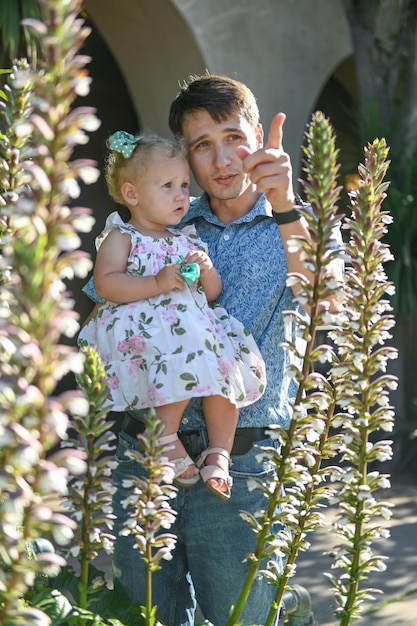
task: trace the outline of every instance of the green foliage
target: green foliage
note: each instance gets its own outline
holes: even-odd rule
[[[131,608],[130,601],[121,585],[116,581],[113,588],[100,586],[95,595],[92,594],[87,608],[81,608],[80,585],[80,578],[72,567],[67,565],[61,569],[60,573],[55,577],[39,579],[34,587],[26,598],[27,602],[45,612],[51,620],[51,626],[80,626],[80,624],[99,626],[141,626],[144,622],[140,615],[139,609]],[[94,590],[97,581],[103,579],[103,572],[90,565],[88,585]]]
[[[385,204],[393,217],[393,223],[388,232],[385,240],[389,245],[393,255],[393,261],[387,265],[387,272],[396,287],[392,302],[399,319],[411,322],[415,321],[417,313],[417,213],[416,209],[417,199],[417,148],[405,162],[399,154],[391,154],[391,182],[387,192]]]
[[[362,146],[373,142],[376,137],[384,137],[386,142],[390,147],[389,153],[390,165],[390,182],[385,192],[384,206],[392,217],[392,223],[383,240],[390,248],[393,257],[386,263],[386,270],[389,278],[395,286],[395,291],[390,298],[398,321],[414,323],[417,312],[417,213],[415,209],[417,201],[417,148],[415,144],[415,134],[404,141],[407,132],[400,115],[401,106],[405,103],[400,99],[393,102],[385,125],[382,125],[378,115],[378,108],[374,100],[366,103],[365,116],[361,117],[358,110],[347,106],[344,111],[345,123],[349,124],[351,131],[345,138],[341,147],[343,158],[341,165],[342,176],[352,179],[351,185],[355,188],[360,180],[355,173],[356,165],[347,155],[353,155],[356,160],[361,158]]]
[[[0,47],[4,56],[0,59],[1,63],[5,65],[20,56],[29,58],[34,65],[38,56],[38,47],[31,30],[26,26],[21,24],[22,19],[27,18],[41,19],[41,11],[39,4],[36,0],[3,0],[0,4]]]

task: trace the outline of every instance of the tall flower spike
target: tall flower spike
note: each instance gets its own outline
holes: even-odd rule
[[[36,559],[28,560],[26,547],[39,537],[51,538],[56,546],[70,542],[75,525],[60,509],[59,500],[67,491],[67,477],[73,460],[71,451],[58,457],[50,456],[53,448],[66,434],[68,422],[64,398],[54,397],[58,381],[69,371],[81,372],[82,360],[76,349],[61,343],[61,336],[71,337],[78,331],[78,324],[64,280],[73,276],[84,277],[91,267],[91,261],[76,250],[80,243],[78,232],[91,229],[93,222],[88,208],[69,208],[67,204],[79,194],[78,177],[89,183],[99,175],[92,162],[70,160],[75,145],[89,140],[84,130],[94,130],[99,124],[92,109],[71,109],[77,96],[85,94],[89,81],[85,67],[86,57],[77,54],[89,32],[79,17],[82,0],[40,0],[42,20],[28,20],[25,25],[37,34],[41,58],[37,70],[22,62],[15,65],[1,114],[8,129],[1,138],[0,171],[2,200],[0,209],[3,234],[16,233],[13,237],[2,237],[2,267],[9,267],[9,277],[0,283],[1,295],[0,337],[1,411],[0,434],[3,440],[0,452],[2,495],[0,503],[0,603],[7,626],[46,621],[41,611],[21,604],[26,591],[34,584],[36,573],[50,565],[61,566],[66,562],[56,553],[40,553]]]
[[[176,537],[173,533],[167,532],[175,521],[176,513],[168,502],[177,496],[177,489],[172,483],[174,476],[173,466],[164,454],[165,447],[158,443],[164,428],[164,423],[156,419],[152,409],[145,415],[146,429],[144,433],[138,436],[141,451],[131,450],[126,452],[127,456],[139,463],[145,471],[143,479],[133,475],[131,479],[126,479],[123,486],[129,490],[129,495],[125,500],[124,505],[128,512],[128,519],[121,534],[125,535],[133,534],[138,549],[146,565],[146,593],[145,604],[141,609],[147,626],[153,626],[155,622],[155,608],[152,601],[152,574],[160,568],[162,559],[169,560],[176,543]]]
[[[390,515],[390,505],[377,499],[377,491],[388,486],[388,475],[379,473],[373,467],[391,458],[391,441],[380,440],[375,434],[379,431],[391,431],[393,427],[393,410],[389,402],[389,393],[396,385],[396,378],[386,373],[388,361],[396,356],[396,350],[384,344],[390,339],[394,321],[386,295],[392,288],[386,277],[383,265],[390,257],[389,249],[381,240],[391,219],[381,208],[388,183],[384,179],[389,163],[387,159],[388,149],[384,139],[376,140],[365,148],[365,163],[359,166],[360,183],[358,189],[352,196],[352,216],[347,220],[350,236],[348,249],[349,265],[346,276],[345,322],[331,332],[340,360],[330,371],[341,410],[336,416],[344,441],[342,452],[343,468],[339,468],[338,480],[341,486],[338,498],[340,512],[335,523],[335,529],[342,541],[336,549],[334,568],[343,570],[340,576],[328,575],[334,587],[338,607],[336,614],[342,626],[346,626],[359,616],[363,600],[370,597],[374,589],[361,588],[361,582],[367,579],[372,571],[384,569],[384,557],[372,554],[372,541],[387,534],[386,521]]]
[[[259,452],[276,468],[277,478],[266,484],[257,480],[249,487],[262,489],[267,499],[267,508],[254,516],[242,514],[258,534],[256,551],[248,557],[249,573],[243,590],[232,612],[228,626],[237,623],[255,576],[274,552],[286,557],[283,573],[272,560],[262,572],[277,589],[265,626],[274,624],[289,578],[294,574],[296,557],[300,549],[305,550],[309,545],[304,535],[323,524],[323,517],[317,510],[333,492],[322,484],[329,470],[321,469],[321,459],[334,456],[338,443],[337,439],[328,435],[335,405],[334,390],[325,376],[314,370],[316,363],[334,359],[333,350],[327,345],[316,345],[317,328],[329,323],[329,313],[320,305],[342,288],[335,280],[332,267],[342,254],[340,243],[335,242],[332,230],[341,217],[336,215],[339,189],[336,185],[338,166],[333,131],[327,119],[319,112],[314,115],[308,128],[305,167],[308,175],[306,189],[312,209],[300,209],[308,224],[311,238],[297,238],[290,242],[291,249],[300,251],[305,264],[313,275],[311,283],[302,275],[289,275],[288,284],[300,286],[298,301],[310,308],[310,318],[294,311],[285,312],[294,327],[294,340],[283,344],[292,354],[288,375],[294,376],[300,385],[292,407],[292,416],[288,431],[271,427],[272,436],[279,438],[282,444],[281,451],[265,447]],[[285,529],[277,534],[273,532],[273,524],[283,524]],[[286,495],[282,495],[282,486],[287,486]]]
[[[76,377],[78,384],[85,395],[85,402],[81,402],[77,399],[73,404],[73,415],[71,424],[76,435],[61,444],[64,449],[70,447],[78,451],[85,460],[85,467],[83,472],[69,479],[69,496],[66,503],[70,508],[70,516],[78,523],[69,552],[78,560],[80,567],[80,580],[79,585],[80,597],[78,606],[83,609],[88,609],[89,594],[97,592],[97,582],[93,590],[89,588],[89,570],[90,564],[102,550],[109,554],[113,551],[114,535],[110,532],[113,528],[112,499],[114,488],[111,478],[111,473],[115,466],[114,454],[116,437],[112,429],[113,424],[107,421],[108,409],[103,407],[108,394],[104,368],[96,351],[89,347],[84,350],[85,360],[83,373]],[[106,584],[103,577],[101,584]]]

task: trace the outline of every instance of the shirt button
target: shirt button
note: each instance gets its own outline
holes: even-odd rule
[[[188,418],[184,418],[181,420],[183,424],[188,424],[189,421]]]
[[[230,236],[227,234],[224,235],[224,240],[227,241],[230,239]]]

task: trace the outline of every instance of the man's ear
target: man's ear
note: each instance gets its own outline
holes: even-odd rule
[[[121,186],[121,194],[125,203],[128,205],[134,206],[137,204],[138,200],[136,188],[131,182],[125,181]]]

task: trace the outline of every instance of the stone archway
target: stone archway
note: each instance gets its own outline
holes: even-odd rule
[[[136,113],[141,120],[144,129],[155,131],[163,135],[169,133],[168,124],[168,114],[169,106],[178,88],[178,82],[189,74],[204,72],[206,67],[195,36],[184,17],[170,0],[159,0],[150,2],[149,0],[119,0],[116,8],[113,0],[86,0],[84,6],[90,18],[102,36],[123,74]]]

